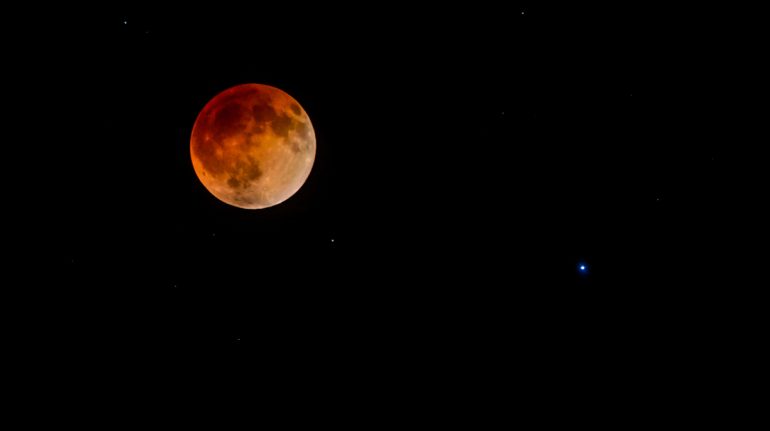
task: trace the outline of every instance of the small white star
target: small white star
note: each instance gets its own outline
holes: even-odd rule
[[[127,25],[127,20],[124,20],[123,23],[125,25]]]
[[[526,13],[523,11],[521,11],[521,15],[524,15]]]
[[[331,243],[334,243],[335,241],[335,239],[333,238],[331,238]]]

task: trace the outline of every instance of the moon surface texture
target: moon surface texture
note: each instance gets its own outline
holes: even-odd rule
[[[296,100],[281,90],[270,86],[258,84],[244,84],[227,89],[210,100],[197,117],[191,136],[190,151],[194,170],[206,189],[221,201],[240,208],[251,209],[267,208],[281,203],[296,193],[308,178],[314,162],[316,150],[316,136],[309,117]]]

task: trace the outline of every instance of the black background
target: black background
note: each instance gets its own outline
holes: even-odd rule
[[[340,353],[365,349],[399,352],[459,345],[476,352],[518,344],[548,349],[581,348],[630,349],[643,343],[680,347],[713,335],[723,313],[702,307],[719,301],[722,290],[714,287],[737,197],[726,181],[740,170],[729,164],[741,151],[723,110],[732,96],[714,81],[722,29],[711,21],[701,29],[698,17],[638,8],[443,7],[424,10],[381,4],[369,6],[216,8],[171,13],[129,6],[115,11],[51,13],[40,24],[44,37],[32,48],[11,47],[19,56],[12,69],[32,82],[9,92],[23,96],[24,112],[20,149],[40,166],[12,163],[12,180],[23,185],[18,198],[34,215],[20,212],[11,236],[19,241],[18,254],[30,266],[18,289],[39,309],[27,323],[18,323],[25,338],[149,350],[168,347],[249,348],[270,355],[300,351]],[[286,203],[266,210],[247,211],[225,205],[210,195],[196,178],[189,157],[189,138],[195,118],[207,101],[226,88],[249,81],[279,87],[297,99],[311,116],[319,143],[315,165],[306,185]],[[587,276],[576,271],[582,261],[590,267]]]

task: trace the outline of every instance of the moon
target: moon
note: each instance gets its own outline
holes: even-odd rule
[[[316,136],[309,116],[296,100],[280,89],[263,84],[243,84],[228,89],[218,94],[206,104],[195,121],[190,142],[191,159],[196,174],[206,189],[221,201],[233,206],[246,209],[261,209],[277,205],[287,200],[299,190],[307,179],[313,166],[316,150]]]

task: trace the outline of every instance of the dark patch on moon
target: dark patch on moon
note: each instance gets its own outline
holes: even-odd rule
[[[302,136],[307,138],[310,137],[310,128],[309,124],[305,121],[304,121],[297,123],[297,132]]]
[[[288,141],[288,143],[292,152],[297,153],[301,152],[301,142],[296,139],[292,139]]]
[[[298,122],[291,117],[283,113],[281,113],[274,119],[271,125],[275,133],[280,136],[284,137],[288,137],[290,131],[295,129]]]
[[[271,105],[266,103],[258,102],[252,106],[252,115],[257,124],[262,124],[270,122],[278,115]]]
[[[236,189],[241,187],[241,181],[234,177],[230,177],[227,182],[228,186],[231,188]]]
[[[228,186],[233,189],[245,189],[249,187],[251,183],[262,175],[262,171],[256,159],[249,156],[249,157],[238,159],[230,171],[232,173],[227,181]]]
[[[257,160],[252,157],[247,157],[247,163],[243,166],[242,171],[245,177],[249,180],[255,180],[262,175],[262,171],[259,166]]]
[[[293,102],[290,106],[290,109],[298,116],[300,116],[302,112],[301,108],[298,104],[294,103]]]
[[[234,103],[224,106],[215,113],[213,121],[214,140],[221,140],[229,136],[240,134],[246,129],[248,120],[246,111],[240,103]]]

